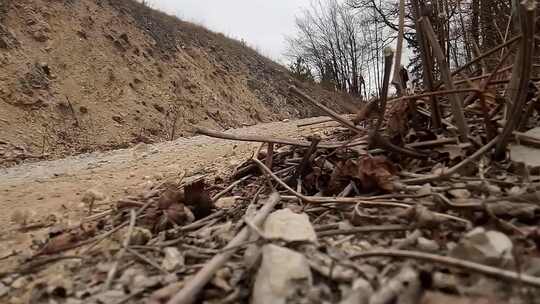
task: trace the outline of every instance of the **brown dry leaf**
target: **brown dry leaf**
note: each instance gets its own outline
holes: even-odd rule
[[[360,180],[361,188],[365,191],[370,191],[378,189],[390,192],[394,190],[394,186],[393,179],[397,171],[394,165],[383,156],[377,156],[373,157],[369,156],[363,156],[358,159],[348,159],[344,162],[338,164],[332,174],[329,182],[328,191],[333,194],[338,193],[346,186],[349,184],[351,178]]]
[[[49,240],[43,247],[39,252],[40,255],[45,255],[58,253],[72,248],[80,241],[83,239],[80,236],[73,232],[71,233],[65,233],[55,237]]]
[[[408,130],[409,130],[408,125],[408,117],[409,111],[408,100],[399,100],[392,104],[388,111],[387,115],[388,119],[388,129],[391,134],[398,134],[405,135]]]
[[[199,180],[187,186],[186,185],[184,189],[185,205],[190,207],[196,219],[202,218],[211,214],[211,211],[214,206],[213,202],[209,194],[205,189],[205,185],[204,180]]]
[[[172,205],[165,211],[168,219],[174,223],[178,225],[183,225],[193,220],[193,214],[191,214],[190,210],[187,208],[182,204],[175,204],[173,205]]]
[[[350,160],[346,160],[346,168],[351,171],[347,171],[351,177],[360,179],[363,190],[371,190],[377,188],[387,191],[393,191],[394,188],[393,179],[397,171],[394,165],[384,156],[377,156],[373,157],[369,156],[363,156],[356,161]]]
[[[163,194],[159,197],[158,204],[158,208],[164,210],[168,209],[171,205],[181,203],[184,201],[184,192],[179,190],[174,187],[170,187],[162,193]]]
[[[39,255],[48,254],[52,254],[57,253],[76,247],[77,243],[87,239],[96,235],[97,230],[102,227],[102,222],[90,222],[88,223],[83,223],[79,228],[66,232],[63,231],[59,234],[49,239],[45,245],[39,251]]]

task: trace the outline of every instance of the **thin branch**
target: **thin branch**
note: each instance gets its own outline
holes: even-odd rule
[[[347,229],[342,229],[328,230],[317,232],[317,237],[323,237],[339,235],[349,235],[365,233],[382,232],[397,232],[410,230],[415,228],[410,226],[400,225],[385,225],[381,226],[369,226],[355,227]]]
[[[495,278],[513,283],[519,283],[533,287],[540,288],[540,278],[528,275],[494,267],[455,258],[444,256],[420,252],[403,250],[374,250],[354,255],[350,259],[354,259],[374,257],[406,258],[429,262],[443,266],[457,268],[465,270],[469,272],[475,272]]]
[[[535,24],[536,0],[525,0],[519,7],[518,11],[521,28],[523,35],[518,55],[512,73],[512,79],[509,86],[511,102],[514,104],[508,113],[510,114],[504,127],[494,155],[498,158],[504,158],[507,145],[511,137],[512,133],[516,128],[521,120],[524,105],[526,101],[527,91],[531,75],[534,52],[535,44]]]
[[[118,270],[119,263],[122,258],[126,252],[131,240],[131,236],[132,236],[136,220],[136,213],[134,209],[131,209],[130,216],[130,220],[128,230],[125,238],[123,242],[122,247],[118,254],[117,253],[116,259],[113,265],[109,271],[106,280],[104,284],[104,290],[108,290],[112,287],[112,282],[114,279]]]
[[[466,165],[477,159],[494,147],[499,139],[499,135],[493,139],[487,144],[465,159],[451,168],[444,172],[440,175],[430,175],[423,177],[415,178],[407,180],[402,180],[401,183],[412,184],[419,184],[449,178],[456,173]]]
[[[232,140],[252,142],[259,142],[289,145],[304,147],[311,147],[311,142],[307,141],[300,141],[289,139],[283,139],[267,137],[260,136],[254,135],[236,135],[218,131],[212,130],[198,126],[194,127],[195,133],[212,137],[217,138]],[[323,142],[319,144],[319,147],[329,149],[343,147],[341,146],[349,147],[361,145],[368,143],[360,138],[358,141],[348,143],[346,142],[325,143]],[[366,132],[362,131],[362,135]]]
[[[435,56],[437,60],[440,71],[440,73],[446,88],[450,90],[454,89],[453,80],[446,61],[445,56],[441,48],[430,22],[427,18],[423,17],[421,21],[422,26],[428,40],[429,40]],[[451,103],[453,115],[455,121],[462,141],[468,141],[468,136],[469,130],[465,118],[462,105],[457,94],[451,94],[449,97]]]

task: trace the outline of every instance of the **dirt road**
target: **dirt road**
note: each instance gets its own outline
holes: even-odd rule
[[[101,153],[92,153],[59,160],[31,163],[0,170],[0,228],[12,227],[10,218],[15,211],[30,211],[34,216],[43,217],[52,214],[69,214],[68,218],[76,218],[76,214],[85,209],[81,201],[82,196],[88,189],[95,189],[105,194],[106,199],[102,202],[106,203],[128,195],[148,182],[155,182],[187,171],[187,176],[209,173],[227,172],[250,156],[257,144],[216,139],[203,136],[197,136],[151,145],[139,145],[132,148]],[[313,121],[318,118],[312,118],[293,122],[277,122],[242,128],[228,131],[235,134],[246,134],[269,135],[281,137],[299,137],[314,131],[296,128],[298,123]]]

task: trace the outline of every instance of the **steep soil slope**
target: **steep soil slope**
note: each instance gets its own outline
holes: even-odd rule
[[[288,118],[305,117],[321,114],[312,107],[290,96],[286,87],[295,82],[283,67],[263,57],[241,43],[193,24],[184,22],[129,0],[1,0],[0,5],[0,152],[5,166],[13,149],[34,155],[48,154],[53,158],[82,152],[123,147],[139,142],[156,142],[189,135],[189,124],[199,124],[216,128],[236,127]],[[314,85],[296,83],[324,102],[335,105],[342,97],[322,90]]]

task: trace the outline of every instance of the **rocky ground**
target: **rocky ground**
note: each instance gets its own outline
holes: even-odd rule
[[[1,229],[12,230],[14,224],[11,219],[15,213],[28,213],[31,218],[43,219],[51,215],[66,217],[78,222],[86,207],[81,199],[87,190],[94,190],[103,194],[103,204],[108,204],[133,192],[148,184],[154,184],[169,178],[186,173],[187,178],[201,175],[224,176],[253,153],[256,144],[215,139],[203,136],[196,136],[152,145],[140,144],[132,148],[105,152],[90,153],[59,160],[31,163],[0,170],[0,192],[2,196],[0,203],[0,209],[5,211],[0,214]],[[295,137],[302,134],[296,126],[296,122],[276,122],[232,130],[231,134],[246,134],[290,136]],[[2,235],[3,251],[0,256],[14,248],[19,247],[21,239],[27,239],[27,234],[9,234]],[[312,118],[300,121],[314,121],[318,118]]]
[[[154,10],[131,0],[111,1],[93,0],[59,1],[27,0],[22,1],[7,0],[0,2],[0,167],[10,166],[28,160],[53,159],[89,152],[125,148],[141,143],[154,143],[186,136],[191,123],[219,129],[236,128],[247,125],[317,115],[315,108],[289,95],[286,89],[295,81],[286,68],[262,56],[241,42]],[[324,90],[316,85],[296,83],[329,104],[336,105],[347,98]]]

